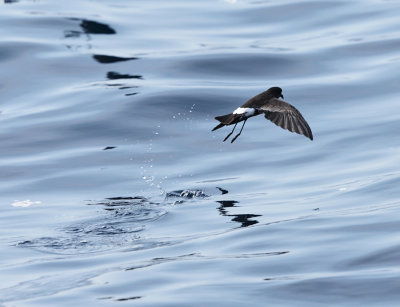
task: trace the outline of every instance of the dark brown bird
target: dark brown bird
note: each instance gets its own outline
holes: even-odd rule
[[[221,123],[212,129],[212,131],[216,130],[225,126],[234,125],[232,131],[227,135],[223,141],[225,141],[231,136],[239,122],[244,121],[240,131],[231,141],[232,144],[241,133],[248,118],[262,114],[264,114],[265,118],[271,121],[282,128],[305,136],[312,140],[313,140],[312,132],[308,124],[299,111],[295,107],[279,98],[283,98],[281,87],[272,87],[252,98],[240,107],[235,110],[230,114],[214,117]]]

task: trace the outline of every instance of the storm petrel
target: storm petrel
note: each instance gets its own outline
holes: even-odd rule
[[[241,133],[246,122],[249,118],[260,114],[264,114],[265,118],[271,121],[282,128],[305,136],[312,140],[313,140],[312,132],[308,124],[299,111],[295,107],[279,98],[283,98],[281,87],[272,87],[267,90],[250,99],[240,107],[235,110],[230,114],[214,117],[221,123],[212,129],[212,131],[216,130],[225,126],[234,125],[232,131],[225,137],[224,142],[231,136],[239,122],[244,121],[239,133],[230,141],[233,143]]]

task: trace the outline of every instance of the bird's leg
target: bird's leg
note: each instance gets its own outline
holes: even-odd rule
[[[237,123],[236,123],[233,128],[231,132],[227,135],[223,141],[224,142],[231,136],[234,131],[236,127]]]
[[[239,133],[231,140],[231,143],[233,143],[241,133],[247,120],[248,119],[244,120],[244,122]]]

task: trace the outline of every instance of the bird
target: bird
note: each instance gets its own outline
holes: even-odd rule
[[[267,90],[253,97],[229,114],[215,117],[220,123],[211,130],[214,131],[225,126],[235,125],[232,130],[223,141],[224,142],[232,135],[238,123],[243,121],[243,124],[239,132],[231,141],[232,144],[241,134],[247,119],[264,113],[264,117],[282,128],[305,136],[311,140],[313,140],[313,135],[310,127],[300,112],[291,104],[278,98],[284,99],[281,87],[272,87]]]

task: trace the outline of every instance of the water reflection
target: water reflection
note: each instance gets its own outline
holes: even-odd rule
[[[113,35],[117,33],[110,25],[92,20],[77,18],[69,18],[69,20],[78,21],[82,30],[64,30],[64,38],[69,39],[75,39],[79,38],[83,35],[85,35],[88,41],[92,40],[91,34],[100,34]],[[107,54],[92,54],[92,58],[98,63],[103,64],[111,64],[140,59],[137,57],[124,57]],[[142,80],[144,76],[137,74],[129,74],[113,71],[109,71],[106,75],[107,80],[114,80],[133,79]],[[120,83],[116,84],[110,84],[108,81],[98,82],[92,84],[104,86],[118,86],[120,90],[124,90],[138,87],[137,85],[125,84]],[[78,50],[82,47],[89,50],[93,48],[90,42],[85,42],[87,46],[83,45],[66,44],[66,47],[71,50]],[[139,93],[135,91],[133,92],[125,93],[125,96],[131,96]]]
[[[140,196],[134,196],[132,197],[113,197],[107,198],[103,201],[100,202],[90,203],[87,205],[92,205],[103,206],[104,210],[112,212],[117,216],[125,216],[123,217],[131,216],[135,218],[129,222],[134,222],[146,220],[148,221],[159,215],[154,215],[157,211],[153,206],[159,205],[159,203],[151,201],[144,197]]]
[[[95,21],[91,20],[75,18],[70,18],[70,20],[79,21],[81,21],[79,25],[82,29],[82,31],[70,30],[68,30],[64,31],[64,38],[78,37],[82,34],[85,34],[89,36],[91,34],[103,34],[110,35],[118,33],[112,28],[109,25]]]
[[[104,55],[93,55],[94,60],[102,64],[107,64],[119,62],[123,61],[136,60],[139,58],[135,57],[123,57]]]
[[[109,150],[114,149],[117,147],[115,146],[108,146],[103,149],[104,150]]]
[[[116,31],[108,25],[106,24],[95,21],[83,19],[80,24],[81,27],[86,34],[116,34]]]
[[[231,220],[239,223],[242,225],[239,227],[246,227],[259,223],[259,221],[257,220],[249,220],[260,216],[262,215],[252,214],[229,214],[227,209],[225,208],[230,208],[235,207],[238,202],[239,204],[239,202],[231,200],[228,200],[224,201],[216,201],[222,205],[217,208],[221,214],[221,215],[229,217],[235,217]]]
[[[121,74],[117,72],[111,71],[107,73],[107,78],[111,80],[124,79],[142,79],[144,78],[140,75],[139,75]]]
[[[144,242],[142,238],[141,232],[146,228],[146,224],[157,219],[167,213],[161,208],[157,202],[153,202],[146,198],[141,196],[133,196],[131,197],[112,197],[99,201],[93,202],[86,204],[92,206],[101,206],[103,210],[98,211],[89,217],[71,224],[65,227],[57,234],[53,236],[34,238],[18,242],[16,245],[20,247],[27,247],[50,253],[61,254],[74,254],[89,253],[97,251],[103,251],[119,247],[125,247],[129,246],[132,249],[138,249],[149,248],[157,246],[161,243],[147,240]]]
[[[87,205],[92,206],[100,206],[102,210],[97,212],[89,217],[71,224],[63,228],[58,235],[29,239],[16,243],[21,247],[26,247],[57,254],[72,254],[102,251],[121,246],[128,247],[134,249],[146,249],[165,244],[157,239],[153,240],[144,240],[141,234],[146,228],[147,224],[156,220],[167,213],[165,209],[165,205],[171,204],[175,205],[182,204],[188,201],[199,201],[203,199],[209,199],[210,196],[200,189],[187,189],[185,190],[176,190],[166,193],[165,201],[159,202],[152,201],[145,197],[141,196],[122,196],[106,198],[100,201],[89,202]],[[217,201],[220,205],[217,209],[222,216],[230,217],[232,221],[239,223],[241,227],[246,227],[259,223],[254,218],[261,216],[254,214],[233,214],[227,209],[237,207],[238,201],[230,200],[223,200]],[[222,195],[227,194],[228,190],[218,187],[217,188]]]
[[[119,301],[119,302],[132,300],[136,300],[142,298],[142,296],[134,296],[130,297],[124,298],[115,299],[115,301]]]
[[[243,302],[253,306],[267,300],[272,305],[310,305],[329,300],[361,306],[365,302],[395,306],[400,293],[396,288],[396,251],[399,205],[388,206],[398,199],[399,115],[396,111],[398,91],[398,4],[394,1],[334,1],[237,1],[236,7],[229,7],[223,1],[193,2],[173,1],[160,7],[161,1],[73,1],[61,7],[54,1],[5,1],[2,23],[3,37],[0,51],[4,77],[2,81],[2,201],[2,280],[7,289],[1,291],[0,305],[39,305],[53,301],[63,305],[99,297],[128,298],[143,294],[145,305],[174,305],[178,296],[180,305],[217,304],[224,298],[228,306]],[[214,114],[273,82],[286,87],[289,96],[310,112],[321,138],[311,149],[271,134],[263,140],[258,137],[259,128],[269,124],[261,121],[252,123],[252,134],[239,145],[227,147],[213,139],[207,129]],[[161,198],[155,184],[171,189],[222,186],[203,198],[181,191],[178,198],[153,204],[152,200]],[[177,262],[113,275],[108,273],[173,256]],[[5,245],[19,240],[25,246],[51,253],[85,254],[72,257],[60,257]],[[16,198],[44,201],[41,206],[13,207],[8,205]],[[286,256],[254,259],[256,252],[294,251]],[[143,79],[106,79],[106,73],[112,71],[122,75],[143,75]],[[87,195],[101,195],[89,205],[76,203],[76,199],[87,199]],[[294,275],[296,282],[278,280],[263,282],[263,278],[276,279]],[[136,91],[144,97],[124,99],[122,95]],[[151,184],[142,180],[142,174],[158,177]],[[266,198],[259,191],[268,193],[268,206],[257,206]],[[145,111],[133,121],[133,114],[143,107]],[[144,89],[127,89],[134,85],[148,86]],[[101,151],[104,147],[118,145],[117,149]],[[204,256],[180,257],[195,252]],[[138,55],[140,60],[120,61]],[[75,49],[67,50],[63,44],[69,44]],[[144,193],[151,199],[135,197]],[[66,14],[80,19],[65,19]],[[197,106],[189,115],[189,106]],[[185,202],[173,207],[174,201]]]
[[[235,205],[239,203],[240,202],[233,200],[221,200],[223,201],[218,201],[216,202],[222,205],[217,208],[221,215],[229,217],[233,217],[232,221],[237,222],[241,224],[240,227],[246,227],[259,223],[259,221],[257,220],[250,220],[252,219],[260,216],[262,215],[250,214],[229,214],[228,210],[225,208],[232,208],[237,206]],[[230,192],[229,191],[225,189],[220,187],[216,187],[221,193],[223,195],[227,194]]]
[[[220,204],[220,205],[217,209],[222,216],[231,217],[231,221],[239,223],[241,227],[247,227],[259,223],[259,221],[253,219],[262,215],[254,214],[233,214],[226,209],[229,208],[234,208],[240,202],[233,200],[222,200],[216,202]],[[183,203],[188,200],[195,199],[209,198],[210,196],[200,189],[189,189],[187,190],[177,190],[170,192],[166,193],[166,201],[173,199],[177,199],[174,203],[175,205]],[[222,196],[229,193],[228,190],[220,187],[215,187],[220,191]]]
[[[64,37],[67,38],[76,38],[81,37],[79,36],[83,33],[81,31],[71,30],[65,30],[64,33]]]
[[[229,193],[228,192],[228,190],[218,187],[216,188],[219,190],[220,190],[222,195]]]
[[[188,189],[186,190],[176,190],[166,193],[166,199],[173,198],[191,199],[196,198],[202,198],[209,197],[203,190],[199,189]]]
[[[134,92],[132,93],[126,93],[125,96],[131,96],[139,94],[137,93],[139,92]]]
[[[111,296],[107,297],[99,297],[98,300],[112,300],[120,302],[132,300],[136,300],[142,298],[142,296],[136,296],[120,298],[115,298]]]

